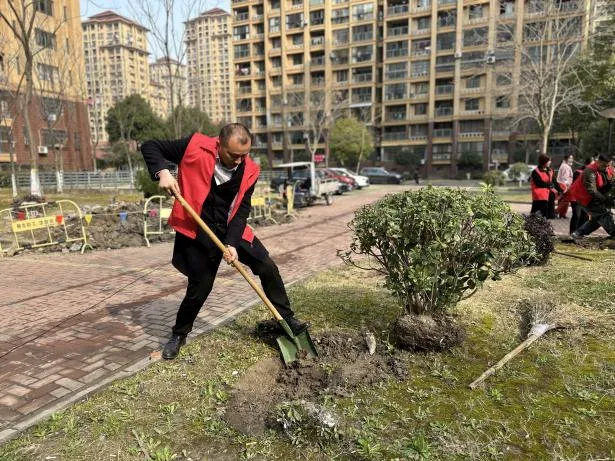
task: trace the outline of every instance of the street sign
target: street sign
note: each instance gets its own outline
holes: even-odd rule
[[[317,163],[321,163],[325,161],[325,155],[323,154],[315,154],[314,157],[314,162]]]

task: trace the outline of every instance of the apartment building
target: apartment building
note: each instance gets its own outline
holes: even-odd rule
[[[180,63],[176,60],[168,57],[163,57],[150,64],[150,78],[152,85],[157,87],[161,85],[164,89],[166,105],[162,110],[162,116],[167,119],[171,114],[173,109],[179,105],[187,105],[187,91],[186,66]]]
[[[37,157],[35,162],[41,170],[52,169],[60,157],[65,170],[84,170],[92,168],[87,105],[83,84],[84,62],[81,35],[80,5],[78,0],[67,0],[63,2],[54,2],[50,0],[42,0],[35,2],[27,2],[20,14],[25,11],[26,24],[34,17],[31,41],[34,53],[33,98],[30,106],[31,134],[26,128],[19,101],[23,94],[24,58],[22,45],[4,20],[0,19],[0,169],[8,169],[11,155],[18,165],[27,167],[32,165],[31,148],[33,143]],[[19,24],[24,16],[16,17],[8,10],[2,10],[13,24]]]
[[[231,15],[218,7],[204,12],[197,17],[186,22],[186,44],[188,105],[199,108],[207,113],[212,121],[217,122],[234,120],[234,90],[230,51],[232,47],[231,24]]]
[[[429,175],[456,176],[458,159],[466,152],[483,158],[483,168],[509,163],[519,143],[537,141],[538,136],[515,131],[510,122],[517,103],[521,61],[520,52],[514,45],[522,43],[525,23],[540,21],[542,0],[232,0],[232,13],[236,116],[255,131],[255,147],[274,161],[289,159],[289,151],[304,152],[305,137],[310,136],[306,120],[313,120],[313,114],[323,110],[333,118],[339,114],[341,100],[346,106],[345,111],[364,121],[373,128],[376,141],[375,159],[384,162],[393,162],[405,156],[419,157]],[[588,11],[589,0],[560,0],[560,14],[582,18]],[[557,152],[568,134],[554,132],[551,150]],[[578,26],[582,29],[587,26],[581,19]]]
[[[166,110],[166,101],[165,92],[155,85],[151,86],[149,71],[147,37],[148,29],[112,11],[106,11],[90,17],[83,24],[82,38],[85,60],[86,85],[90,106],[90,125],[93,142],[98,145],[108,143],[108,136],[105,129],[107,112],[115,104],[131,94],[139,94],[157,108],[161,116]],[[160,98],[165,98],[161,103]]]

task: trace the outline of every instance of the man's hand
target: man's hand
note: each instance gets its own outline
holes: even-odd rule
[[[229,264],[230,264],[237,260],[238,256],[236,248],[232,246],[228,245],[226,246],[227,250],[223,255],[224,260]]]
[[[180,191],[178,183],[174,176],[170,172],[168,169],[164,169],[158,172],[159,184],[160,188],[164,190],[173,195],[179,195]]]

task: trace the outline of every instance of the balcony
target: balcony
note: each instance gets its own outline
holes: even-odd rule
[[[355,83],[370,82],[374,79],[373,78],[371,71],[370,73],[362,74],[356,74],[352,76],[352,82]],[[370,98],[371,100],[371,95]]]
[[[357,34],[353,34],[352,38],[353,42],[363,41],[372,40],[373,38],[373,34],[371,33],[355,33]]]
[[[252,111],[252,107],[250,106],[246,106],[242,105],[240,106],[236,106],[236,109],[238,113],[248,113]]]
[[[454,90],[454,89],[453,85],[438,85],[440,86],[436,86],[436,95],[452,94]]]
[[[390,71],[385,73],[385,79],[388,80],[393,80],[404,79],[408,77],[408,72],[405,70],[399,70],[395,71]]]
[[[238,94],[251,94],[252,92],[252,88],[250,87],[239,87],[237,90]]]
[[[386,51],[386,57],[389,58],[400,57],[404,57],[408,56],[408,48],[399,48],[397,49],[390,49]]]
[[[483,17],[471,18],[465,18],[463,23],[465,24],[463,25],[474,25],[478,24],[487,23],[489,19],[488,16],[481,16]]]
[[[345,16],[336,16],[331,19],[331,22],[333,25],[340,24],[348,23],[349,21],[349,16],[347,15],[343,15]]]
[[[384,132],[383,135],[383,140],[407,140],[408,136],[406,132]]]
[[[234,58],[237,59],[247,58],[251,55],[250,54],[249,50],[243,50],[234,53]]]
[[[410,74],[411,78],[415,78],[428,77],[429,75],[429,71],[427,70],[413,70]]]
[[[249,20],[249,13],[245,12],[247,13],[243,13],[235,14],[233,18],[233,21],[238,22],[246,21]]]
[[[410,54],[412,57],[425,56],[426,56],[430,54],[430,51],[429,50],[421,49],[413,49]]]
[[[410,99],[415,100],[428,98],[430,94],[426,93],[410,93]]]
[[[462,138],[479,138],[484,136],[484,133],[482,132],[476,131],[478,132],[465,132],[459,133],[459,137]]]
[[[370,94],[353,94],[351,100],[352,104],[360,104],[371,103],[372,101],[372,95]]]
[[[392,27],[387,30],[387,35],[388,37],[397,36],[401,36],[409,34],[409,30],[408,26],[402,26],[400,27]]]
[[[334,39],[333,44],[335,46],[344,46],[349,44],[349,38],[345,37],[347,38],[342,38]]]
[[[455,20],[439,20],[437,24],[438,25],[438,29],[453,28],[457,25],[456,24]]]
[[[372,60],[373,56],[371,53],[367,53],[363,54],[359,54],[355,56],[353,56],[352,63],[357,63],[368,62]]]
[[[324,5],[324,0],[310,0],[309,3],[310,7],[318,6],[323,5]]]
[[[262,21],[264,19],[264,15],[262,14],[256,14],[252,15],[252,20],[255,21]]]
[[[422,35],[431,33],[431,28],[424,28],[422,29],[413,29],[411,33],[412,36]]]
[[[296,10],[303,9],[304,7],[303,3],[299,4],[293,4],[289,6],[287,6],[286,10]]]
[[[413,135],[411,134],[408,139],[411,141],[423,141],[428,139],[427,135],[417,134]]]
[[[443,107],[437,107],[435,110],[435,115],[438,117],[449,117],[453,115],[453,108],[452,106],[450,107],[447,106]]]
[[[442,153],[432,153],[432,161],[435,162],[450,162],[451,158],[451,153],[449,152],[446,152]]]
[[[406,98],[406,92],[396,91],[394,92],[386,92],[385,95],[385,99],[386,101],[397,100],[402,100]],[[405,114],[404,117],[405,119]]]
[[[321,46],[325,44],[325,40],[324,36],[320,36],[318,37],[312,37],[310,41],[311,45],[314,46]]]
[[[478,87],[476,88],[465,88],[461,89],[461,93],[464,94],[470,94],[481,93],[486,89],[483,87]]]
[[[322,57],[318,57],[312,58],[310,62],[310,66],[313,67],[324,66],[325,64],[325,60],[324,56]]]
[[[238,41],[247,40],[251,37],[250,36],[249,34],[238,34],[240,35],[235,35],[233,36],[233,40]]]
[[[332,65],[336,66],[337,65],[346,65],[350,62],[349,61],[348,57],[336,57],[331,60]]]
[[[325,84],[325,78],[323,77],[319,77],[321,78],[312,78],[311,81],[311,86],[316,87],[324,86]]]
[[[443,6],[456,5],[457,1],[458,0],[438,0],[438,6]]]
[[[388,8],[387,11],[387,16],[392,16],[401,15],[409,12],[409,6],[407,5],[396,5],[398,6],[393,6]]]

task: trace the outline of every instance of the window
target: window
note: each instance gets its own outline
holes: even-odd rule
[[[453,31],[448,33],[440,34],[437,37],[437,50],[439,51],[446,50],[450,50],[454,49],[455,45],[455,34]]]
[[[280,32],[280,19],[279,17],[269,18],[269,32],[271,33]]]
[[[349,31],[347,30],[337,30],[333,32],[333,41],[335,45],[339,45],[348,43],[349,39]]]
[[[471,89],[480,88],[481,86],[481,77],[479,76],[473,76],[475,77],[470,77],[466,79],[466,87],[467,89]]]
[[[79,132],[75,132],[73,133],[74,145],[74,150],[79,151],[81,150],[81,137]]]
[[[37,45],[38,45],[44,48],[52,49],[56,49],[56,39],[55,34],[45,31],[39,28],[35,28],[35,37]]]
[[[303,34],[297,34],[292,36],[292,44],[295,45],[303,45],[304,41],[304,37]]]
[[[5,91],[0,91],[0,122],[3,117],[11,116],[10,115],[9,111],[8,98],[8,93]]]
[[[311,26],[322,25],[324,24],[324,16],[325,18],[324,10],[319,10],[310,13],[310,24]]]
[[[480,18],[482,18],[484,14],[483,12],[484,10],[484,6],[482,5],[470,5],[468,10],[469,18],[470,20]]]
[[[42,144],[49,147],[53,147],[57,145],[61,145],[65,144],[67,136],[66,135],[66,131],[62,130],[56,130],[42,129],[41,132]]]
[[[347,8],[340,8],[342,9],[337,9],[332,11],[332,18],[331,20],[332,24],[339,24],[343,23],[348,22],[349,16],[349,9]]]
[[[9,152],[11,136],[10,130],[8,127],[0,126],[0,152]]]
[[[482,45],[487,44],[488,40],[488,27],[482,28],[477,28],[466,30],[464,31],[463,44],[465,46],[478,46]]]
[[[479,99],[474,98],[472,99],[466,99],[465,102],[465,110],[468,111],[478,111],[480,107],[480,103]]]
[[[425,17],[423,17],[416,19],[416,30],[426,30],[430,29],[431,19],[430,15]]]
[[[58,67],[48,65],[40,63],[37,64],[39,79],[43,81],[49,81],[53,83],[58,80],[59,74]]]
[[[339,70],[341,71],[336,71],[334,72],[336,80],[336,82],[340,83],[349,81],[348,80],[348,70]]]
[[[426,103],[419,103],[421,104],[416,104],[412,107],[414,107],[414,115],[425,115],[427,114],[428,104]]]
[[[496,96],[496,108],[501,109],[505,109],[510,108],[510,98],[506,95]]]
[[[411,72],[412,76],[427,75],[429,72],[429,67],[430,61],[416,61],[411,64]]]
[[[36,11],[43,13],[50,16],[53,16],[53,0],[35,0],[34,3],[34,7]]]
[[[496,82],[497,86],[508,86],[512,84],[512,74],[510,73],[498,73],[496,76]]]
[[[459,129],[461,133],[472,133],[481,134],[484,132],[484,128],[485,124],[483,120],[462,120],[460,122]],[[478,151],[482,151],[482,148],[478,149],[474,148],[473,152]],[[469,144],[475,144],[473,143],[466,143]],[[477,144],[483,144],[481,143],[474,143]]]
[[[352,10],[353,20],[358,21],[370,20],[373,19],[373,11],[374,7],[372,3],[367,4],[355,5]]]
[[[286,28],[289,29],[294,29],[303,27],[304,20],[303,19],[303,13],[295,13],[297,14],[292,14],[286,15]]]

